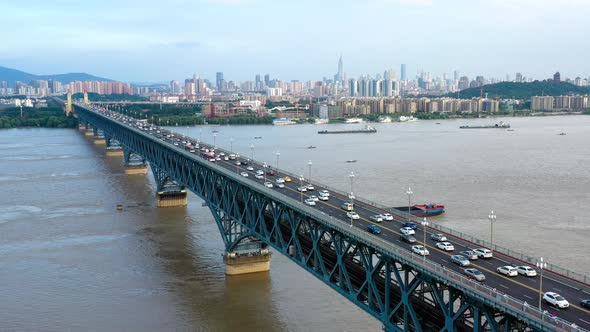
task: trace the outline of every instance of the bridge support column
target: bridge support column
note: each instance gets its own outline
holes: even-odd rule
[[[84,131],[86,137],[94,136],[94,130],[91,128],[87,127],[85,131],[85,133]]]
[[[188,201],[187,196],[187,192],[184,188],[179,190],[174,190],[162,191],[157,193],[158,207],[175,207],[186,206]]]
[[[237,275],[261,272],[268,272],[270,269],[270,262],[271,254],[267,249],[263,249],[258,253],[253,253],[242,255],[236,252],[229,252],[224,255],[225,271],[225,275]]]
[[[122,147],[118,141],[109,135],[105,134],[106,148],[106,156],[124,156],[124,152]]]
[[[124,149],[125,169],[125,174],[130,175],[144,175],[148,172],[147,168],[147,164],[144,158],[130,150]]]
[[[85,124],[81,123],[79,123],[78,128],[79,131],[83,133],[87,130],[87,128]]]

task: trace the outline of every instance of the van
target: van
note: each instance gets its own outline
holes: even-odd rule
[[[352,211],[354,208],[353,204],[349,202],[346,202],[342,204],[341,208],[346,211]]]

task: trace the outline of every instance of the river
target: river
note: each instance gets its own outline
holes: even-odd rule
[[[0,129],[0,329],[4,331],[42,330],[129,331],[227,331],[374,331],[382,329],[378,322],[281,255],[272,256],[271,272],[226,278],[222,259],[223,245],[213,218],[197,196],[191,195],[188,208],[157,209],[152,176],[125,176],[121,157],[106,157],[103,150],[75,130],[49,129]],[[178,132],[209,141],[276,166],[278,150],[280,167],[312,178],[349,192],[349,172],[354,171],[354,194],[392,206],[407,205],[407,186],[413,187],[412,202],[433,202],[446,204],[446,213],[430,221],[487,239],[491,228],[487,216],[493,209],[498,216],[494,226],[494,242],[582,273],[590,273],[588,260],[590,229],[588,204],[590,197],[590,116],[564,116],[554,117],[506,119],[514,130],[459,130],[461,124],[491,124],[502,119],[438,120],[409,123],[375,124],[378,134],[318,135],[316,130],[357,127],[353,125],[235,126],[176,128]],[[124,204],[123,212],[115,209],[117,204]]]

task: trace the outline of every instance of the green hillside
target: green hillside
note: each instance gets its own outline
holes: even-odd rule
[[[539,96],[544,95],[555,96],[571,94],[590,94],[590,87],[581,87],[565,82],[537,81],[528,83],[522,83],[504,82],[486,85],[479,88],[471,88],[463,90],[459,92],[459,98],[463,98],[467,99],[480,96],[482,89],[484,96],[486,92],[489,98],[494,98],[498,97],[502,99],[507,99],[512,98],[529,100],[533,96]],[[449,97],[457,97],[457,93],[448,94]]]

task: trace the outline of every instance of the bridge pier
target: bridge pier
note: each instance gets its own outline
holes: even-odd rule
[[[86,131],[85,129],[84,133],[86,137],[94,136],[94,130],[91,128],[86,128]]]
[[[125,174],[128,175],[144,175],[148,173],[147,165],[148,164],[145,163],[141,164],[126,164],[125,167]]]
[[[225,275],[239,275],[244,274],[270,271],[270,263],[271,253],[266,249],[261,249],[260,252],[251,254],[241,255],[236,252],[229,252],[224,255],[225,271]]]
[[[186,206],[188,201],[187,197],[188,195],[186,189],[182,189],[178,190],[170,190],[157,192],[158,207],[175,207]]]
[[[124,153],[122,148],[120,147],[107,147],[106,150],[106,156],[112,157],[117,156],[124,156]],[[147,168],[146,171],[147,173]]]

